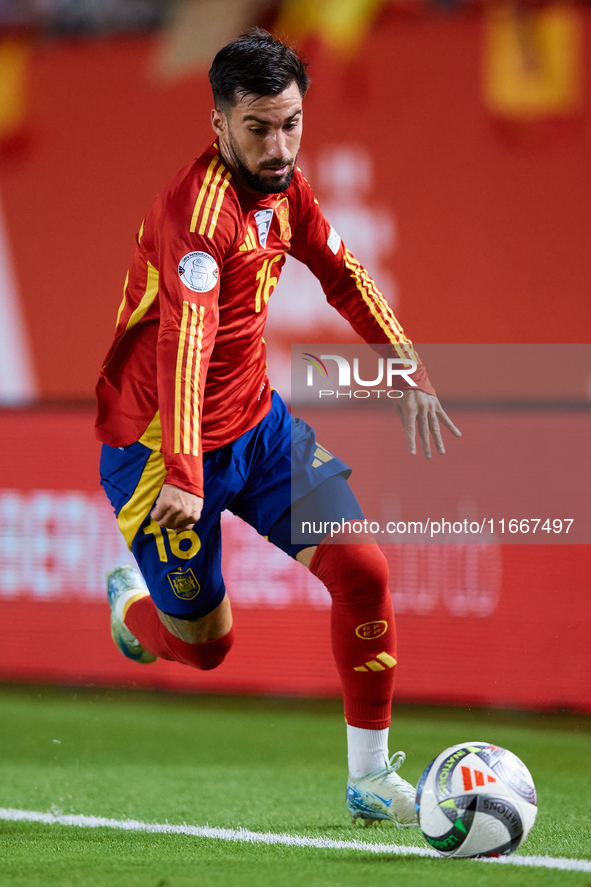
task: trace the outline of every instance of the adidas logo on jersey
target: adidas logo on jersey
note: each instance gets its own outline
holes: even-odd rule
[[[243,244],[239,248],[240,251],[245,251],[256,250],[257,246],[254,233],[250,227],[247,232],[245,240]]]

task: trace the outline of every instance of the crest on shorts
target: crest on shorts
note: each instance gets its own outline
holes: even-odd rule
[[[168,574],[168,579],[172,587],[175,596],[183,600],[191,600],[199,594],[200,586],[191,568],[184,571],[176,571]]]
[[[178,267],[178,273],[183,284],[189,289],[194,292],[206,292],[214,288],[218,280],[219,273],[216,261],[210,254],[202,251],[196,251],[185,255],[180,261]]]
[[[289,218],[289,202],[287,197],[284,197],[279,200],[275,206],[275,212],[278,218],[280,226],[280,239],[285,245],[289,245],[292,234]]]

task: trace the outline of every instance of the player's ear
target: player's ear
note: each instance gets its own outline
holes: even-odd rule
[[[213,130],[218,137],[225,134],[227,126],[226,116],[223,111],[218,108],[214,108],[211,112],[211,122]]]

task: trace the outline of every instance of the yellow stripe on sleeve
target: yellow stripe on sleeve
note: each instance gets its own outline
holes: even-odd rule
[[[377,299],[364,284],[371,280],[358,261],[346,249],[344,258],[346,267],[352,272],[351,276],[355,281],[357,287],[374,318],[385,334],[401,358],[407,358],[404,348],[401,347],[402,343],[410,343],[400,327],[396,328],[392,322],[393,314],[384,299],[387,310],[381,300]]]
[[[175,400],[174,423],[174,453],[180,453],[181,402],[182,388],[182,373],[186,334],[189,309],[189,302],[183,301],[183,311],[177,355],[175,382]]]
[[[217,171],[209,188],[208,196],[201,216],[201,223],[199,227],[199,234],[202,235],[205,233],[208,218],[216,191],[221,180],[225,167],[221,164]]]
[[[200,313],[199,326],[197,336],[197,348],[195,364],[194,382],[193,385],[194,389],[193,440],[193,445],[192,454],[196,456],[199,455],[200,432],[199,417],[199,388],[201,360],[204,326],[204,307],[200,306]]]
[[[393,329],[403,342],[411,344],[409,339],[405,335],[403,330],[386,299],[383,295],[377,288],[372,280],[367,275],[368,290],[372,295],[376,304],[381,310],[383,315],[390,323]]]
[[[197,308],[195,304],[191,303],[191,319],[189,333],[187,355],[184,374],[184,411],[183,434],[183,453],[189,454],[191,450],[190,442],[191,428],[191,394],[192,378],[193,358],[195,342],[195,335],[197,320]]]
[[[196,201],[189,229],[191,233],[195,232],[201,206],[215,167],[220,159],[217,154],[210,163]]]
[[[418,364],[418,358],[413,349],[412,344],[404,332],[401,326],[398,322],[391,308],[381,292],[377,288],[374,283],[368,275],[366,275],[366,280],[368,287],[368,291],[385,322],[388,323],[400,346],[396,348],[398,355],[403,358],[416,359]]]
[[[208,237],[211,238],[215,230],[224,196],[225,191],[231,178],[231,173],[227,172],[220,187],[217,202],[212,216],[212,220],[208,232]]]

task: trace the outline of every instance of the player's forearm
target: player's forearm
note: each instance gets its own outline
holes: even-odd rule
[[[206,377],[211,345],[194,332],[191,340],[190,329],[181,328],[179,332],[173,329],[161,331],[158,345],[158,393],[162,434],[162,451],[167,472],[165,482],[195,495],[203,497],[203,478],[201,430]]]
[[[203,498],[204,494],[203,479],[203,475],[201,459],[198,466],[185,466],[177,464],[168,468],[165,480],[165,483],[185,491],[199,497]],[[165,455],[165,465],[167,460]]]
[[[174,399],[162,394],[159,373],[160,412],[162,431],[162,441],[161,446],[166,472],[165,483],[169,484],[203,498],[203,474],[202,455],[200,443],[201,411],[197,407],[195,412],[186,411],[187,422],[185,422],[185,413],[179,411],[178,406]]]
[[[399,323],[385,298],[367,272],[347,250],[345,253],[342,271],[332,284],[325,286],[328,301],[349,323],[356,333],[360,336],[383,357],[408,361],[400,367],[409,369],[408,376],[412,383],[401,375],[397,382],[397,386],[402,389],[415,387],[429,394],[435,394],[435,390],[429,381],[426,370],[412,344]]]

